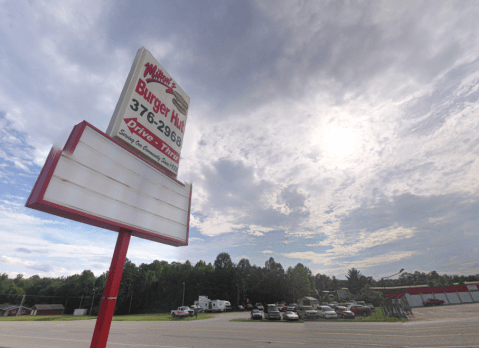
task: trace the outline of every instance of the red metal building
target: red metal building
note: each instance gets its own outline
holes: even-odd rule
[[[30,315],[31,311],[32,310],[28,308],[23,306],[7,304],[1,304],[0,307],[0,316],[16,316],[18,311],[21,310],[20,316],[21,315]]]
[[[37,304],[32,307],[32,315],[59,315],[63,314],[65,307],[61,304]]]

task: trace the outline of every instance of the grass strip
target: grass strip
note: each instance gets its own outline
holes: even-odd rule
[[[200,312],[197,319],[196,316],[183,318],[173,318],[171,314],[163,313],[154,313],[152,314],[141,314],[123,315],[119,315],[113,316],[112,321],[183,321],[202,320],[211,318],[215,315]],[[26,315],[28,316],[10,317],[0,317],[0,321],[61,321],[84,320],[95,320],[98,318],[95,316],[84,316],[62,315],[42,315],[32,316]]]

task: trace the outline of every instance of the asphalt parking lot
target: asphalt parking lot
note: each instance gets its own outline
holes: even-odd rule
[[[410,320],[413,321],[426,321],[447,320],[468,318],[475,319],[479,319],[479,303],[474,303],[470,304],[448,305],[433,306],[429,307],[412,308],[413,316]]]
[[[331,320],[309,321],[302,323],[293,323],[261,321],[254,322],[231,322],[230,319],[249,318],[249,312],[237,313],[224,313],[207,320],[143,322],[138,321],[130,322],[116,321],[112,323],[107,348],[260,348],[308,347],[317,348],[357,347],[390,348],[422,348],[426,347],[445,348],[460,348],[479,347],[479,304],[419,308],[415,310],[416,320],[403,323],[340,321]],[[83,320],[81,321],[5,321],[0,324],[0,348],[89,348],[96,320]],[[445,310],[448,315],[441,315]]]

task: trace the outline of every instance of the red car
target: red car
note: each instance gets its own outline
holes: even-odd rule
[[[423,302],[424,306],[437,305],[441,305],[445,304],[445,301],[437,299],[431,298],[430,298]]]
[[[347,319],[355,319],[355,314],[351,311],[347,310],[347,308],[343,306],[336,306],[335,310],[336,314],[337,312],[338,318]]]
[[[352,305],[346,308],[357,316],[364,316],[364,317],[372,315],[372,311],[371,308],[357,305]]]

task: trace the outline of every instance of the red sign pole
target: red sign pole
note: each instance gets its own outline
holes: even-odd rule
[[[105,348],[107,344],[111,323],[116,303],[118,293],[120,285],[128,248],[131,236],[131,231],[124,229],[120,229],[111,264],[97,319],[92,339],[90,348]]]

